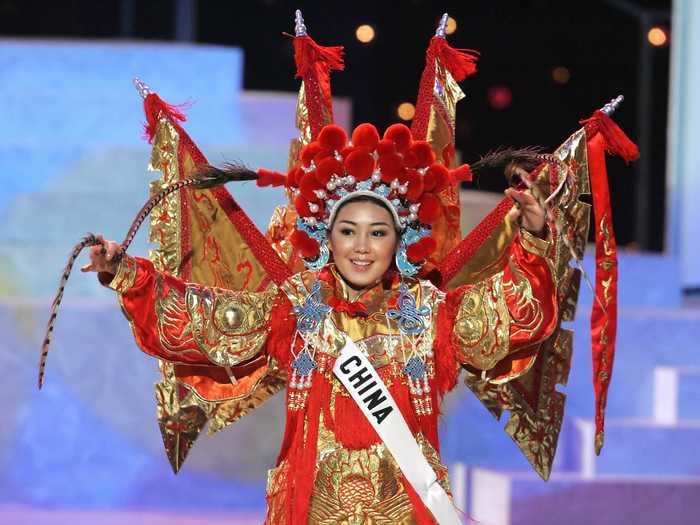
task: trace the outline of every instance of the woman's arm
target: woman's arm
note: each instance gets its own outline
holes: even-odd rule
[[[147,354],[169,361],[182,364],[212,364],[224,367],[234,367],[250,360],[262,350],[268,333],[270,316],[277,293],[276,287],[272,285],[264,292],[235,291],[186,283],[168,274],[156,271],[150,261],[125,255],[116,263],[112,262],[119,249],[115,242],[105,241],[103,247],[97,245],[91,252],[91,262],[82,271],[97,271],[101,283],[116,291],[123,310],[132,328],[138,346]]]
[[[556,289],[552,276],[550,256],[550,242],[539,238],[522,228],[520,234],[509,248],[508,263],[504,270],[486,280],[451,291],[448,295],[448,305],[452,305],[453,325],[453,343],[457,360],[464,365],[476,371],[489,371],[488,377],[517,377],[518,372],[526,370],[534,359],[539,344],[551,335],[556,327],[558,319]]]

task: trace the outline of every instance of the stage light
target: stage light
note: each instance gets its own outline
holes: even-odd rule
[[[372,25],[364,24],[357,27],[356,32],[356,38],[362,43],[366,44],[370,42],[374,39],[375,35],[375,31]]]
[[[457,27],[457,21],[453,18],[452,17],[448,17],[446,29],[446,34],[451,35],[449,34],[453,34],[456,31]]]
[[[513,96],[510,88],[502,85],[494,86],[488,89],[488,100],[491,107],[497,110],[503,110],[511,105]]]
[[[649,42],[652,46],[659,47],[664,46],[668,41],[668,35],[667,30],[663,28],[658,26],[654,26],[648,31],[647,36]]]
[[[403,102],[398,106],[397,110],[397,114],[399,118],[405,121],[409,121],[414,117],[415,113],[415,107],[412,103],[408,102]]]
[[[552,78],[555,83],[560,84],[567,84],[570,79],[571,75],[570,70],[563,66],[557,66],[552,71]]]

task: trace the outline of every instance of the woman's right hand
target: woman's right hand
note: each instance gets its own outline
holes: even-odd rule
[[[114,260],[116,255],[122,252],[120,244],[114,241],[106,241],[102,235],[97,235],[96,238],[101,243],[91,247],[89,253],[90,263],[80,268],[82,272],[105,272],[115,274],[117,270],[118,262]]]

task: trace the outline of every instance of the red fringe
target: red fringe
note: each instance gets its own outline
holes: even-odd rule
[[[319,421],[322,406],[330,397],[331,388],[329,382],[322,377],[317,377],[313,383],[310,391],[306,413],[306,419],[305,434],[301,440],[298,436],[295,441],[298,445],[291,455],[295,459],[290,464],[288,480],[288,498],[292,501],[288,523],[307,523],[312,490],[315,480],[315,474]],[[303,421],[304,413],[299,410],[298,417]],[[304,431],[303,424],[300,431]]]
[[[343,46],[319,46],[310,36],[294,37],[293,43],[295,52],[296,73],[296,77],[300,78],[313,72],[320,66],[327,73],[333,70],[344,71],[344,63],[343,58],[344,50]]]
[[[455,350],[452,344],[452,331],[462,295],[461,291],[448,292],[445,302],[439,305],[437,320],[436,339],[434,343],[435,367],[436,376],[435,381],[438,397],[438,403],[444,395],[455,387],[459,373]]]
[[[426,260],[430,254],[436,250],[437,244],[435,240],[431,237],[424,237],[407,247],[407,257],[413,262],[418,262]]]
[[[269,186],[276,187],[283,186],[287,184],[287,177],[285,174],[275,171],[264,169],[257,169],[258,178],[256,182],[258,187],[265,187]]]
[[[312,258],[319,254],[320,247],[318,242],[312,238],[306,233],[300,230],[295,229],[290,238],[292,245],[298,249],[303,257],[308,258]]]
[[[479,55],[478,51],[467,49],[460,49],[452,48],[445,38],[435,36],[431,40],[427,53],[427,64],[434,58],[439,58],[443,66],[449,71],[456,81],[461,81],[477,72],[476,63]]]
[[[174,123],[178,121],[182,122],[186,121],[186,117],[180,108],[184,108],[186,105],[177,106],[169,104],[161,99],[156,93],[149,93],[144,101],[144,110],[147,122],[144,126],[144,130],[149,143],[152,143],[157,130],[157,125],[160,118],[167,118]]]
[[[631,141],[620,127],[606,114],[598,110],[590,117],[579,122],[584,125],[589,142],[599,132],[604,139],[606,152],[612,155],[619,156],[627,163],[639,159],[639,151],[637,146]]]

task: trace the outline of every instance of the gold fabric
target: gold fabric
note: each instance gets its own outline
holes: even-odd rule
[[[504,296],[502,277],[502,272],[493,277],[475,285],[465,292],[459,307],[454,326],[454,334],[459,344],[456,349],[457,359],[461,362],[482,370],[488,370],[492,368],[508,354],[509,342],[510,314]]]
[[[507,215],[502,223],[494,230],[474,254],[446,285],[446,289],[453,289],[466,284],[474,284],[490,277],[504,269],[506,262],[505,251],[513,240],[517,231],[517,227],[510,220]]]
[[[159,244],[159,248],[150,251],[149,256],[157,270],[164,271],[178,276],[181,262],[181,192],[173,192],[151,211],[150,219],[149,242]],[[174,126],[166,119],[161,119],[158,124],[151,155],[149,170],[161,172],[161,177],[150,182],[150,193],[153,195],[178,181],[180,176],[180,170],[178,157],[179,141],[179,136]]]
[[[202,352],[212,363],[226,367],[234,366],[250,359],[259,352],[266,338],[269,327],[269,317],[278,288],[272,284],[265,293],[252,293],[240,291],[233,291],[190,284],[186,289],[185,298],[187,310],[191,319],[190,328],[193,337]]]
[[[499,420],[504,410],[510,413],[505,429],[539,475],[546,480],[550,474],[563,418],[565,395],[556,390],[557,384],[566,385],[570,368],[573,345],[573,331],[562,328],[560,323],[553,335],[522,359],[523,370],[514,378],[506,377],[496,381],[487,379],[468,373],[465,382],[490,412]],[[570,266],[572,254],[561,238],[570,238],[576,257],[582,257],[588,237],[590,205],[580,200],[581,196],[590,193],[585,132],[581,129],[568,138],[554,153],[570,171],[570,179],[559,197],[555,208],[556,230],[550,245],[545,247],[538,238],[523,236],[523,247],[533,253],[545,253],[550,256],[552,271],[558,295],[560,322],[574,320],[581,275],[580,271]],[[538,174],[538,186],[553,190],[564,173],[558,173],[554,178],[551,166],[547,165]]]
[[[181,399],[178,393],[178,387],[174,374],[174,365],[161,361],[160,367],[163,378],[161,382],[157,383],[155,389],[157,405],[157,414],[162,437],[167,455],[174,473],[178,472],[186,458],[188,453],[207,421],[207,417],[202,409],[190,394]]]
[[[150,258],[157,270],[180,276],[183,261],[190,261],[192,270],[188,279],[201,284],[237,290],[259,290],[268,285],[268,278],[241,235],[233,225],[211,190],[195,191],[187,190],[170,194],[151,214],[149,241],[159,244],[159,248],[150,252]],[[203,383],[211,382],[207,373],[200,376],[178,375],[179,365],[161,362],[162,382],[156,386],[159,421],[167,453],[175,472],[179,469],[194,441],[208,419],[210,432],[215,432],[247,413],[283,387],[283,380],[278,377],[277,367],[272,364],[265,365],[230,389],[228,398],[215,402],[206,399],[200,391]],[[181,148],[178,130],[165,118],[159,121],[153,144],[149,169],[160,172],[161,176],[150,184],[151,195],[191,174],[196,168],[188,148]],[[239,307],[222,299],[212,311],[206,328],[196,333],[201,342],[209,335],[215,336],[217,330],[224,334],[232,334],[255,322],[255,314],[246,314],[246,305]],[[160,328],[170,317],[182,314],[187,305],[171,295],[160,300],[157,306]],[[259,331],[244,336],[247,342],[240,344],[244,355],[253,355],[262,344],[264,338]],[[177,352],[180,345],[195,334],[191,326],[180,341],[169,341],[160,330],[162,344],[172,352]],[[213,358],[225,363],[236,362],[223,346],[213,350]],[[187,431],[174,431],[177,421],[197,421],[187,426]],[[183,253],[185,240],[193,249],[188,253]],[[178,398],[182,392],[186,393],[183,399]]]
[[[137,266],[134,258],[124,253],[119,263],[115,274],[107,286],[119,293],[124,293],[132,287],[136,278],[136,272]]]

